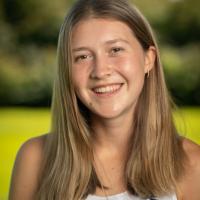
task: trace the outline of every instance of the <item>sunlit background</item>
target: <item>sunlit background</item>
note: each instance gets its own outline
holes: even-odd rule
[[[56,65],[56,47],[59,29],[68,8],[73,1],[63,0],[0,0],[0,200],[6,200],[8,194],[11,172],[17,151],[22,143],[29,138],[35,136],[49,132],[50,122],[50,109],[53,79]],[[162,60],[168,86],[179,109],[174,114],[175,120],[179,131],[187,137],[200,144],[200,11],[200,0],[135,0],[134,2],[147,17],[154,29],[160,47]]]

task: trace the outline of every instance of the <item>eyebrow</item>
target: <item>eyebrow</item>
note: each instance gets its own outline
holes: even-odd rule
[[[90,49],[88,47],[80,47],[72,49],[72,53],[73,52],[81,51],[88,50]]]
[[[127,40],[119,38],[116,39],[110,40],[109,40],[104,43],[105,45],[108,44],[113,44],[118,42],[122,42],[127,44],[130,45],[130,44]],[[89,49],[88,47],[81,46],[83,47],[78,47],[71,50],[74,52],[86,50],[90,50]]]
[[[129,42],[127,40],[119,38],[111,40],[104,42],[107,44],[111,44],[119,42],[123,42],[129,44]]]

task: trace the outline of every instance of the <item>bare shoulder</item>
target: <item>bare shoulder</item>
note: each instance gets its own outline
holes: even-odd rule
[[[200,198],[200,146],[192,141],[188,139],[184,138],[183,141],[183,148],[185,152],[187,157],[187,161],[185,174],[183,177],[182,181],[181,181],[179,186],[180,186],[182,198],[179,199],[184,199],[199,200]]]
[[[43,159],[43,153],[44,145],[47,135],[43,135],[38,137],[32,138],[25,142],[20,148],[17,154],[15,162],[13,169],[10,188],[9,199],[12,200],[19,199],[30,200],[34,199],[34,193],[37,187],[38,177],[39,179],[39,173],[41,168],[41,164]]]
[[[196,143],[188,139],[184,138],[183,141],[183,148],[188,158],[190,165],[194,167],[198,167],[200,171],[200,145],[199,145]]]

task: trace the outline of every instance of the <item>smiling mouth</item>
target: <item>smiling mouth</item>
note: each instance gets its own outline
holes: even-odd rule
[[[119,84],[114,84],[105,86],[97,87],[93,88],[92,90],[95,94],[100,95],[107,95],[115,93],[118,91],[119,91],[123,84],[121,83]]]

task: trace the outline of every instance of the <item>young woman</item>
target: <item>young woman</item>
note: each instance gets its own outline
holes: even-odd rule
[[[58,45],[58,69],[55,83],[52,107],[52,128],[50,133],[43,136],[31,139],[22,146],[17,156],[13,172],[9,200],[77,200],[82,199],[91,200],[138,199],[181,200],[200,200],[200,147],[187,139],[179,136],[173,122],[170,100],[165,84],[162,67],[160,61],[158,48],[149,24],[139,11],[125,0],[78,0],[70,10],[61,28]]]

